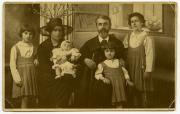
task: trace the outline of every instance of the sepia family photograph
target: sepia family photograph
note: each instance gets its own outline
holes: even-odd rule
[[[100,111],[109,110],[114,111],[133,110],[157,110],[174,111],[176,107],[176,43],[177,3],[173,2],[4,2],[3,7],[3,70],[2,85],[3,89],[2,102],[4,111],[79,111],[83,110],[94,111]]]

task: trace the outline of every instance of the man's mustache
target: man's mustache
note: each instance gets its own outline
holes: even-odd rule
[[[101,32],[105,32],[108,33],[110,31],[104,28],[103,28],[99,30],[100,34]]]

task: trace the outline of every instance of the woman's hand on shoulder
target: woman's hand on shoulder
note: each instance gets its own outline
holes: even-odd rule
[[[128,48],[129,42],[128,44],[129,34],[127,34],[124,39],[122,43],[123,43],[124,48]]]

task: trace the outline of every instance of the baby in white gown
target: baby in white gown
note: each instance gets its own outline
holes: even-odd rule
[[[61,44],[60,48],[56,48],[52,50],[52,53],[53,55],[51,59],[53,61],[54,65],[51,67],[56,70],[56,75],[55,79],[59,78],[65,74],[69,74],[73,76],[75,79],[76,75],[76,66],[73,62],[77,61],[80,57],[81,55],[78,49],[77,48],[73,48],[72,42],[68,41],[69,40],[64,40]]]

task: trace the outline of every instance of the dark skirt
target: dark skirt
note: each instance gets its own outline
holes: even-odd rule
[[[40,107],[45,108],[59,108],[57,107],[64,108],[69,107],[69,101],[74,89],[74,87],[75,79],[71,76],[73,75],[65,74],[64,76],[58,79],[52,79],[50,83],[49,81],[49,84],[44,84],[46,86],[41,86],[40,91]],[[48,86],[46,85],[50,85]]]
[[[103,81],[99,80],[93,80],[93,82],[92,87],[90,91],[89,102],[90,100],[89,104],[91,108],[111,108],[112,106],[112,85],[110,84],[105,84]]]

